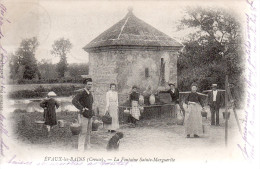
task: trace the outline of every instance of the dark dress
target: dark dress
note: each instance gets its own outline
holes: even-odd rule
[[[130,103],[132,103],[132,101],[139,101],[139,96],[141,95],[137,92],[132,92],[130,95]]]
[[[44,115],[45,125],[51,125],[49,126],[57,125],[56,112],[55,108],[58,108],[59,106],[58,102],[54,99],[52,98],[48,98],[50,99],[44,99],[40,104],[40,106],[43,108],[47,108],[45,109],[44,110]]]
[[[203,107],[203,99],[201,95],[196,92],[193,93],[192,91],[191,94],[190,92],[185,101],[186,104],[188,104],[188,102],[195,102],[199,104]]]

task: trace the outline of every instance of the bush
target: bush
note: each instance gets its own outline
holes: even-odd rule
[[[9,94],[9,98],[13,99],[17,99],[30,98],[35,98],[44,97],[46,94],[42,92],[38,92],[33,90],[22,90],[20,91],[10,92]]]
[[[83,78],[80,76],[75,76],[74,78],[70,77],[61,78],[49,79],[38,79],[40,80],[34,79],[30,80],[24,79],[18,80],[17,83],[20,84],[46,84],[61,83],[81,83],[83,82]]]
[[[11,92],[9,94],[9,98],[13,99],[17,99],[34,98],[41,98],[46,96],[48,92],[52,91],[56,93],[58,97],[59,96],[70,96],[74,94],[75,94],[75,90],[81,89],[79,88],[81,87],[77,87],[73,85],[68,86],[64,86],[60,85],[61,86],[56,86],[49,88],[45,88],[42,86],[40,86],[33,90],[23,90]]]

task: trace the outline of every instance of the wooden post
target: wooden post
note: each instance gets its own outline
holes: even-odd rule
[[[228,108],[228,91],[227,93],[228,89],[228,75],[226,75],[225,82],[225,114],[224,112],[225,120],[225,146],[229,145],[228,144],[228,120],[227,116]]]
[[[242,134],[241,127],[239,122],[238,117],[234,103],[232,103],[232,107],[235,117],[238,127],[240,134]],[[228,96],[233,102],[233,98],[229,87],[228,88],[228,92],[227,90]]]

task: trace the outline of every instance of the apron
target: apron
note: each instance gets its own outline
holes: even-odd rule
[[[138,101],[134,101],[133,99],[132,103],[132,107],[130,111],[130,114],[137,120],[139,120],[140,116],[140,111],[138,103]]]
[[[203,132],[202,122],[201,111],[201,106],[198,104],[199,103],[189,104],[187,110],[185,114],[185,121],[184,119],[185,131],[186,135],[190,134],[191,135],[198,134],[196,135],[201,135]]]

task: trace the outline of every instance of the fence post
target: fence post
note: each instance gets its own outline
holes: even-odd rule
[[[228,75],[226,75],[225,82],[225,111],[224,115],[225,119],[225,146],[229,145],[228,144],[228,120],[227,116],[228,108],[228,91],[227,93],[228,89]]]

